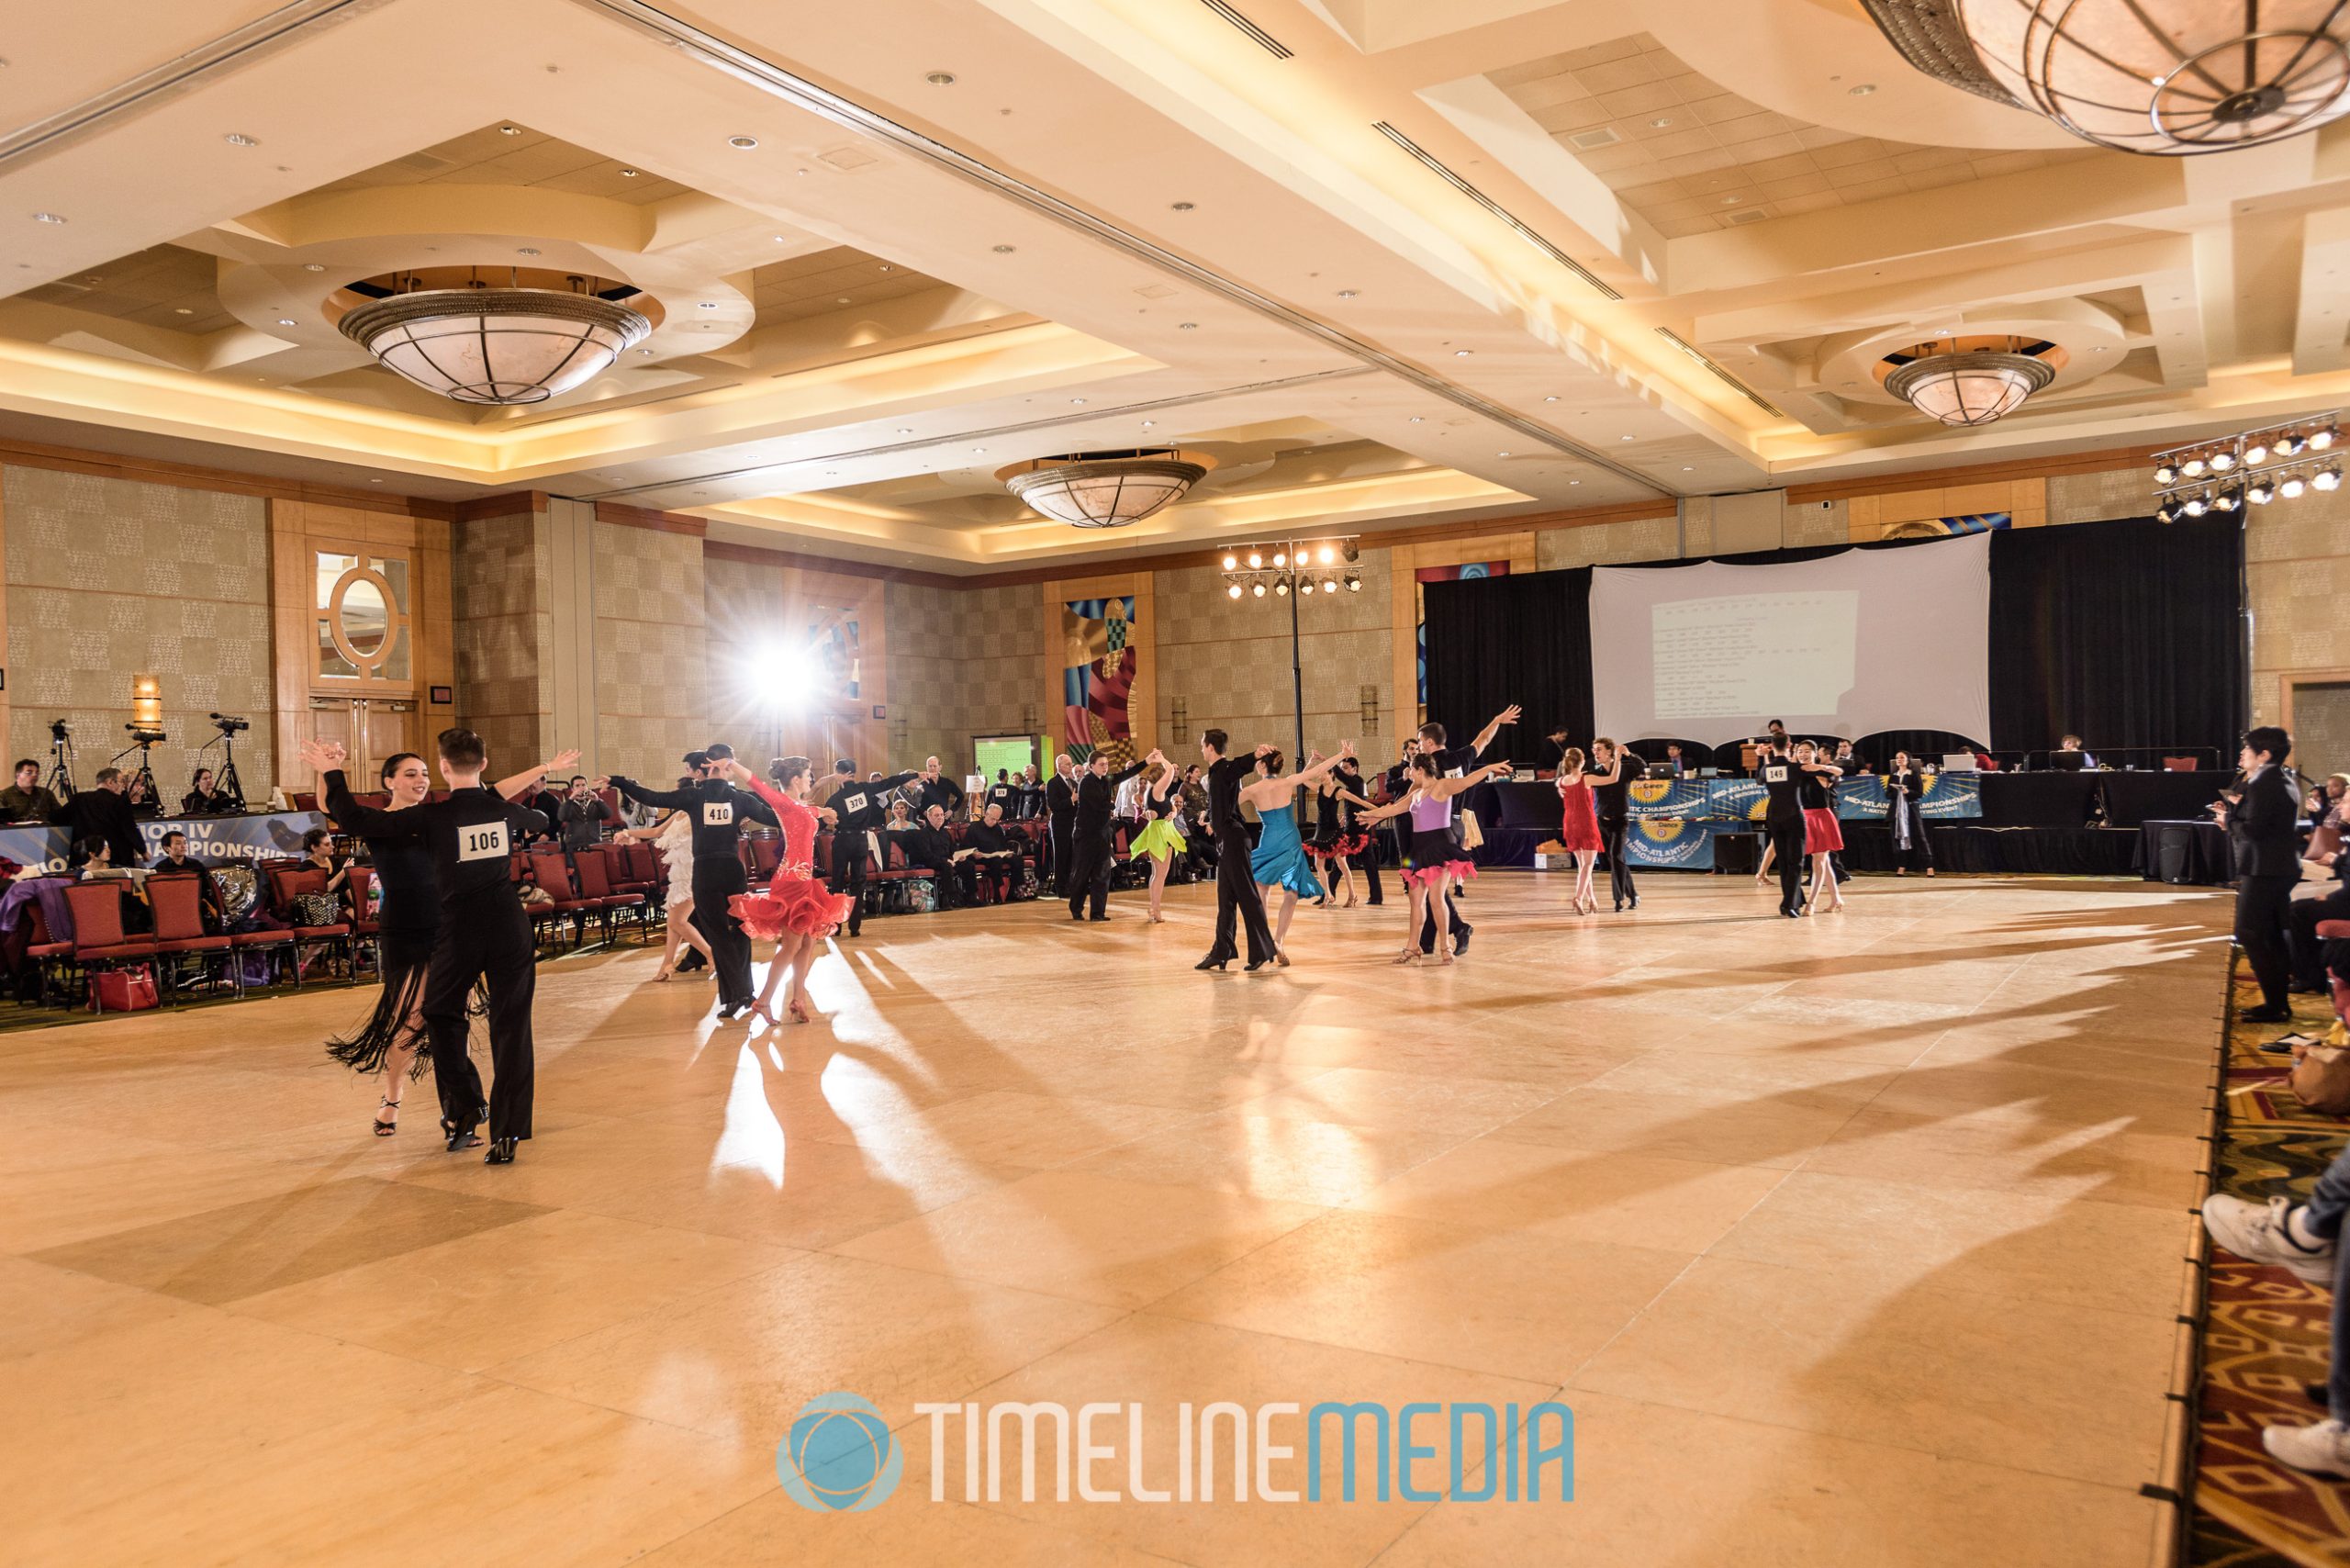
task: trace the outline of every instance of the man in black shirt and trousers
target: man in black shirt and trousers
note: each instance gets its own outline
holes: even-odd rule
[[[1272,961],[1277,950],[1250,868],[1251,843],[1240,811],[1239,793],[1255,770],[1256,757],[1227,757],[1223,754],[1228,739],[1223,729],[1209,729],[1201,735],[1201,756],[1207,767],[1208,801],[1206,829],[1213,832],[1217,843],[1217,919],[1214,946],[1195,969],[1221,970],[1238,951],[1235,940],[1236,919],[1245,925],[1248,940],[1248,970],[1254,971]]]
[[[918,776],[911,771],[859,783],[854,760],[843,757],[836,762],[834,791],[825,803],[836,815],[833,844],[833,871],[829,885],[832,892],[847,895],[853,900],[845,931],[851,937],[860,935],[872,835],[887,817],[887,796]]]
[[[1614,782],[1593,785],[1595,811],[1609,865],[1614,908],[1619,913],[1628,903],[1636,910],[1639,901],[1630,872],[1628,855],[1629,785],[1643,767],[1639,758],[1606,737],[1594,740],[1594,759],[1603,769],[1611,765],[1617,769]]]
[[[1074,763],[1065,751],[1056,756],[1055,776],[1045,787],[1046,810],[1048,820],[1053,889],[1057,895],[1065,896],[1073,890],[1070,885],[1072,853],[1070,835],[1076,810]]]
[[[609,783],[629,800],[688,812],[691,826],[693,919],[710,946],[718,991],[718,1018],[724,1022],[751,1007],[755,997],[751,973],[751,946],[730,905],[731,897],[747,892],[747,874],[740,857],[741,821],[746,817],[772,827],[779,825],[772,808],[757,796],[735,788],[725,779],[734,759],[731,745],[717,742],[705,748],[702,775],[691,788],[658,792],[618,775]]]
[[[1770,846],[1774,853],[1782,896],[1779,913],[1790,918],[1800,917],[1804,902],[1804,879],[1807,841],[1799,790],[1804,775],[1792,759],[1792,747],[1784,740],[1770,740],[1758,746],[1755,774],[1767,791],[1765,820]]]
[[[920,797],[913,813],[919,821],[932,805],[937,805],[945,810],[947,820],[952,821],[962,815],[966,796],[964,789],[952,778],[942,775],[940,758],[934,756],[926,758],[923,770],[918,774]]]
[[[2290,964],[2286,937],[2291,894],[2300,877],[2298,798],[2283,766],[2292,745],[2288,733],[2277,726],[2260,726],[2245,734],[2239,758],[2244,783],[2233,801],[2216,802],[2212,809],[2228,828],[2239,877],[2234,934],[2262,990],[2262,1005],[2238,1014],[2244,1023],[2288,1023]]]
[[[1107,755],[1097,748],[1079,779],[1070,837],[1071,868],[1068,886],[1068,902],[1071,920],[1086,919],[1085,907],[1090,899],[1091,921],[1107,921],[1106,902],[1113,863],[1112,813],[1117,787],[1139,773],[1146,765],[1161,759],[1158,751],[1113,775],[1110,773]]]

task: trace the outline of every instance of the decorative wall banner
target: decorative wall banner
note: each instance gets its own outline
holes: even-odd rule
[[[1919,814],[1928,821],[1982,817],[1981,779],[1978,774],[1945,772],[1927,775],[1919,801]]]
[[[1634,867],[1710,870],[1714,866],[1713,835],[1702,821],[1675,819],[1643,819],[1630,823],[1626,835],[1628,862]]]
[[[1099,751],[1106,752],[1113,767],[1135,761],[1128,702],[1136,670],[1136,653],[1131,643],[1136,608],[1135,596],[1066,601],[1063,606],[1065,746],[1080,765]]]
[[[206,817],[140,823],[147,851],[145,865],[161,857],[164,835],[174,830],[188,834],[188,857],[209,866],[300,857],[304,834],[312,828],[328,825],[328,819],[319,812],[287,812],[232,817]],[[36,874],[67,870],[71,837],[64,827],[28,825],[0,828],[0,856]]]
[[[1887,797],[1881,778],[1874,775],[1860,775],[1839,780],[1835,798],[1835,813],[1841,819],[1874,820],[1884,817],[1887,810]]]
[[[1703,780],[1707,795],[1706,816],[1715,819],[1732,819],[1759,822],[1765,817],[1767,806],[1767,791],[1760,781],[1750,779],[1718,779]]]

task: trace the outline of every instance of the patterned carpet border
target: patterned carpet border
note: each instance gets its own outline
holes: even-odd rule
[[[2213,1247],[2210,1251],[2199,1329],[2200,1363],[2189,1523],[2183,1556],[2194,1568],[2338,1568],[2350,1563],[2350,1484],[2306,1475],[2274,1462],[2261,1447],[2263,1426],[2307,1424],[2323,1414],[2303,1391],[2327,1375],[2331,1293],[2303,1283],[2280,1268],[2255,1266]],[[2273,1195],[2305,1196],[2350,1136],[2350,1122],[2309,1113],[2286,1086],[2290,1058],[2263,1055],[2255,1047],[2284,1031],[2241,1023],[2238,1016],[2258,995],[2239,962],[2231,972],[2211,1190],[2262,1203]],[[2296,998],[2296,1029],[2320,1036],[2333,1020],[2320,998]]]

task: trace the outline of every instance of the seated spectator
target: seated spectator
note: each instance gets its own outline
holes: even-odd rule
[[[1682,747],[1678,742],[1667,744],[1664,763],[1671,769],[1670,777],[1676,778],[1683,778],[1691,771],[1684,758]]]
[[[10,822],[49,822],[58,814],[62,806],[54,793],[40,783],[41,766],[32,758],[18,760],[15,767],[13,784],[6,790],[0,790],[0,817]]]
[[[162,856],[153,862],[150,871],[160,874],[188,874],[199,879],[199,899],[207,930],[217,931],[223,923],[224,906],[217,881],[208,868],[187,855],[187,836],[182,830],[173,830],[164,836]]]
[[[2204,1226],[2213,1240],[2242,1260],[2257,1264],[2282,1267],[2308,1284],[2333,1293],[2328,1418],[2307,1427],[2268,1426],[2262,1432],[2263,1446],[2273,1458],[2298,1470],[2350,1479],[2350,1282],[2343,1279],[2341,1235],[2345,1209],[2350,1209],[2350,1149],[2344,1150],[2319,1179],[2307,1204],[2295,1204],[2281,1195],[2258,1204],[2223,1193],[2210,1193],[2200,1205]]]
[[[926,868],[932,873],[940,909],[955,907],[958,879],[955,865],[955,846],[946,830],[946,811],[943,805],[934,804],[927,809],[921,823],[912,826],[902,842],[910,867]]]
[[[886,834],[907,834],[912,833],[919,825],[913,818],[909,803],[904,799],[892,799],[888,809],[888,815],[881,831]],[[884,838],[884,845],[903,842],[900,838]]]
[[[1841,738],[1837,743],[1832,762],[1846,777],[1869,773],[1871,769],[1867,762],[1857,754],[1851,741]]]
[[[190,790],[183,797],[181,815],[224,814],[236,810],[235,802],[214,787],[214,773],[209,767],[198,767],[192,779]]]
[[[2330,776],[2319,786],[2311,790],[2304,804],[2304,810],[2315,827],[2333,829],[2338,835],[2344,827],[2345,797],[2350,795],[2350,774],[2336,773]],[[6,801],[6,794],[0,791],[0,805]]]
[[[969,902],[979,903],[981,887],[992,887],[998,902],[1010,902],[1018,881],[1023,855],[1021,840],[1003,825],[1003,810],[990,800],[981,820],[968,828],[963,847],[953,856],[961,871],[964,898]]]
[[[341,902],[347,890],[349,858],[336,853],[330,834],[324,828],[312,828],[304,834],[302,864],[305,868],[327,872],[325,893]]]
[[[2067,770],[2095,769],[2098,766],[2096,759],[2085,751],[2081,738],[2077,734],[2066,734],[2061,737],[2059,749],[2050,756],[2050,766],[2054,768]]]

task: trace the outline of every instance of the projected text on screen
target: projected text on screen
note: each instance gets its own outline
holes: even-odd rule
[[[1651,608],[1651,656],[1655,719],[1667,722],[1779,709],[1806,713],[1834,713],[1855,680],[1859,595],[1852,590],[1815,589],[1791,592],[1746,594],[1658,603]]]

